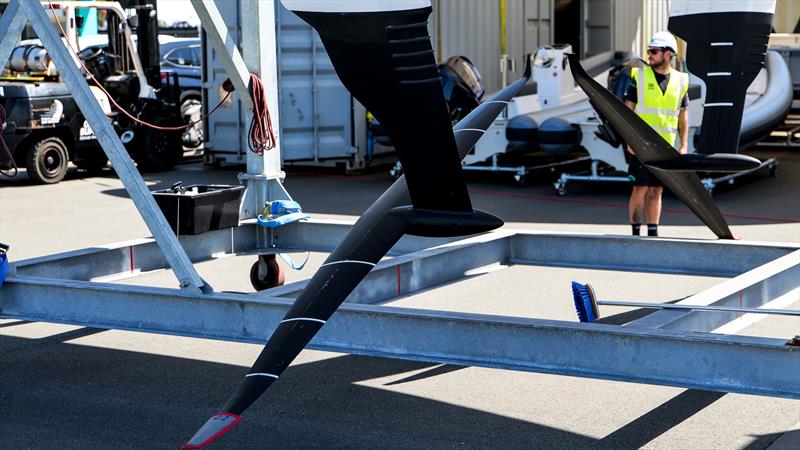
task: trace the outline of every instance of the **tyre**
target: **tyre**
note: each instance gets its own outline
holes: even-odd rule
[[[282,286],[285,282],[285,274],[282,267],[278,263],[275,257],[277,255],[260,255],[258,260],[251,266],[250,275],[251,284],[257,291],[261,291],[275,287]]]
[[[159,130],[147,127],[142,127],[136,133],[137,137],[133,142],[132,152],[140,172],[159,172],[171,170],[177,163],[183,155],[183,150],[180,132]],[[175,121],[164,118],[158,118],[149,122],[159,126],[176,126]]]
[[[67,148],[64,142],[60,139],[56,137],[48,137],[32,143],[26,155],[26,166],[29,177],[37,183],[46,184],[52,184],[60,182],[66,176],[69,159],[69,156]]]

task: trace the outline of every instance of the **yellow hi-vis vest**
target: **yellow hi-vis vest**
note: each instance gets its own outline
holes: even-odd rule
[[[654,129],[671,145],[676,145],[677,130],[681,101],[688,91],[689,82],[688,74],[674,70],[672,70],[665,92],[662,93],[651,67],[645,66],[643,83],[639,78],[640,71],[636,68],[632,68],[631,74],[636,83],[637,91],[637,103],[634,111],[649,125]]]

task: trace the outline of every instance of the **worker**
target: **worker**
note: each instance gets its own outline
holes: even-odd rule
[[[684,155],[688,148],[688,74],[676,70],[671,67],[671,58],[677,54],[677,41],[673,35],[665,31],[659,31],[653,35],[648,44],[648,65],[642,69],[632,68],[631,77],[624,98],[626,105],[662,136],[670,145],[675,146],[678,135],[680,144],[676,151]],[[629,216],[633,235],[640,235],[641,224],[647,223],[647,236],[658,236],[658,225],[660,220],[663,186],[657,178],[648,171],[636,157],[632,149],[627,147],[630,154],[629,173],[633,181],[633,188],[629,203]]]

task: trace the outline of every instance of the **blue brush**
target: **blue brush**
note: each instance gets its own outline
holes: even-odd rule
[[[578,317],[581,322],[594,322],[599,318],[598,309],[595,295],[593,290],[589,284],[584,285],[574,281],[572,283],[572,288],[573,298]]]

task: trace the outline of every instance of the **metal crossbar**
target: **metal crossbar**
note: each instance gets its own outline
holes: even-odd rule
[[[737,313],[669,311],[657,312],[624,326],[400,308],[381,304],[404,295],[444,286],[490,265],[524,265],[732,277],[677,304],[728,306],[733,298],[754,309],[779,299],[799,295],[800,247],[791,245],[675,239],[640,239],[618,236],[539,233],[502,230],[464,239],[432,239],[405,237],[392,250],[393,258],[382,261],[358,287],[311,344],[313,348],[359,354],[550,373],[800,399],[800,347],[787,346],[782,339],[712,334],[706,332],[738,318]],[[264,342],[288,310],[305,281],[253,294],[219,293],[200,295],[174,289],[132,286],[100,282],[165,268],[165,260],[148,239],[17,262],[0,294],[0,316],[14,318],[249,342]],[[180,239],[195,262],[259,250],[253,223]],[[289,224],[275,232],[281,246],[274,251],[329,251],[351,225],[331,220]],[[721,264],[720,254],[730,256]]]

